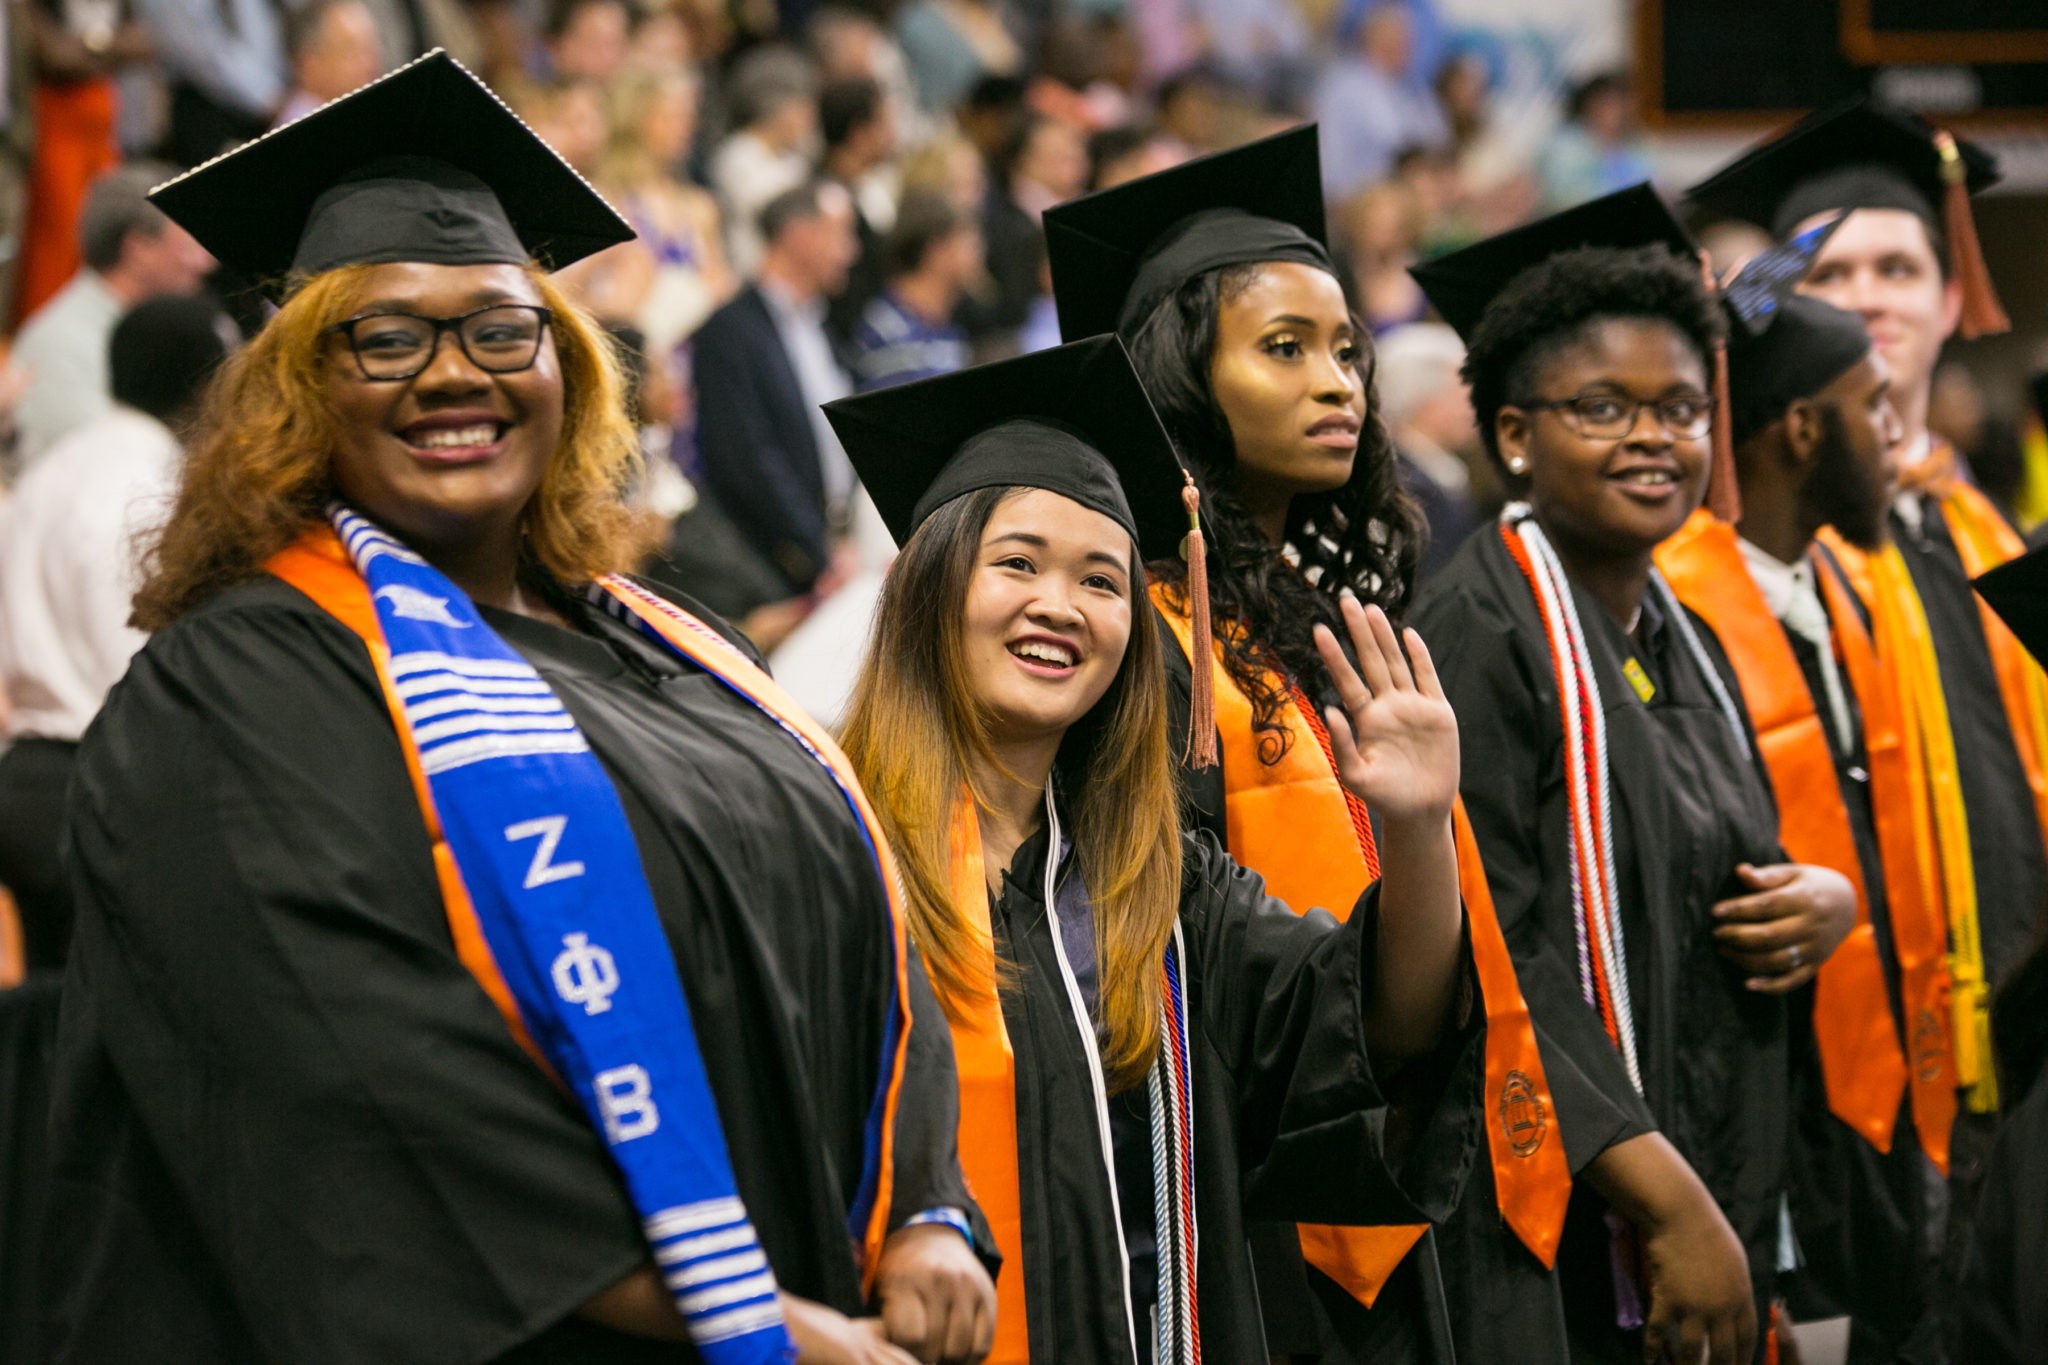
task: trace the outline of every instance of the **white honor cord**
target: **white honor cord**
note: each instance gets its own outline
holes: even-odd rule
[[[1062,833],[1050,778],[1044,795],[1048,838],[1044,884],[1044,905],[1052,931],[1052,941],[1069,1001],[1071,1017],[1077,1022],[1093,1088],[1100,1144],[1117,1241],[1123,1293],[1122,1301],[1132,1361],[1143,1362],[1146,1358],[1137,1351],[1136,1327],[1130,1311],[1130,1256],[1123,1230],[1105,1081],[1093,1020],[1065,949],[1056,902],[1057,870],[1062,844]]]

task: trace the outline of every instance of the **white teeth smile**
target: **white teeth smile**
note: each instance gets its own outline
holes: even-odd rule
[[[407,439],[416,448],[427,449],[479,447],[491,445],[497,439],[497,427],[491,423],[461,428],[438,428]]]
[[[1667,487],[1676,483],[1676,476],[1669,471],[1648,469],[1639,469],[1620,476],[1619,481],[1640,487]]]
[[[1073,651],[1047,642],[1027,641],[1011,647],[1011,652],[1017,656],[1051,664],[1058,667],[1072,667],[1077,662]]]

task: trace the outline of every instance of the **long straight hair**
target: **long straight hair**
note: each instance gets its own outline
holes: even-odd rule
[[[997,768],[986,710],[978,705],[965,651],[964,609],[985,529],[997,505],[1021,489],[995,488],[967,494],[941,507],[911,537],[889,573],[841,741],[886,829],[905,881],[910,929],[941,1002],[952,1017],[978,987],[970,960],[968,925],[952,898],[951,822],[963,789],[984,809],[989,795],[975,787],[976,767]],[[1134,551],[1130,576],[1132,632],[1120,666],[1103,698],[1065,734],[1055,768],[1072,840],[1094,912],[1106,1076],[1113,1091],[1142,1082],[1158,1049],[1162,956],[1177,916],[1181,884],[1181,852],[1161,650],[1145,594],[1145,578]],[[1016,968],[998,964],[999,990],[1014,986]]]

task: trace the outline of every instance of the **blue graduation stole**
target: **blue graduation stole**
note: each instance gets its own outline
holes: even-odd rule
[[[567,710],[534,668],[490,629],[463,591],[407,547],[358,515],[337,506],[329,511],[341,545],[322,533],[277,556],[268,566],[351,626],[370,648],[420,797],[458,952],[500,1009],[520,1041],[579,1101],[624,1178],[653,1255],[699,1353],[715,1365],[741,1365],[794,1360],[772,1273],[738,1191],[687,1002],[617,791]],[[908,1024],[901,918],[893,932],[897,971],[863,1174],[849,1228],[871,1274],[888,1210],[889,1160]],[[644,620],[656,602],[724,648],[685,647],[660,628],[646,630],[778,720],[847,790],[851,777],[804,732],[816,729],[738,651],[699,623],[620,579],[595,590],[619,614]],[[892,863],[856,785],[849,792],[895,912],[899,901]]]

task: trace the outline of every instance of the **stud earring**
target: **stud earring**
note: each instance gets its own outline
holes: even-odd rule
[[[1510,473],[1517,476],[1523,475],[1527,468],[1526,461],[1519,457],[1512,457],[1507,462],[1507,466]]]

